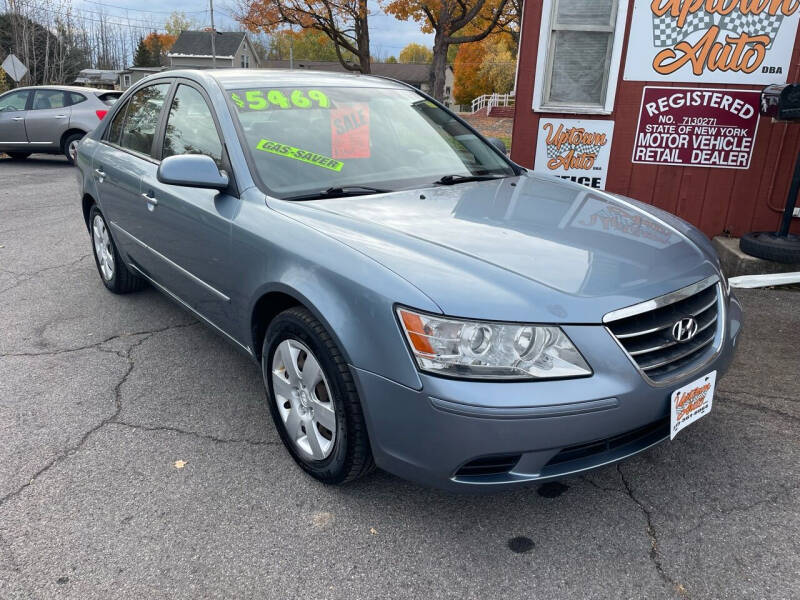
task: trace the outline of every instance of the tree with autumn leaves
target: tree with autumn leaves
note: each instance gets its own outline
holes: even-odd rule
[[[401,20],[413,20],[419,23],[422,31],[435,35],[431,63],[431,90],[434,97],[443,100],[449,48],[457,45],[479,42],[494,32],[507,31],[518,34],[521,15],[522,0],[379,0],[379,4],[385,11]],[[367,0],[240,0],[236,19],[251,31],[275,34],[290,25],[320,31],[333,42],[339,61],[347,70],[370,73],[370,56]],[[348,54],[354,56],[357,62],[347,60]]]
[[[317,30],[326,36],[333,42],[338,60],[346,70],[370,73],[370,56],[367,0],[241,0],[236,16],[237,20],[252,32],[262,32],[272,34],[291,26]],[[348,53],[356,57],[357,64],[346,60]]]
[[[145,37],[140,39],[134,57],[134,66],[141,67],[164,66],[168,64],[167,53],[176,41],[177,36],[169,33],[162,33],[152,32]]]

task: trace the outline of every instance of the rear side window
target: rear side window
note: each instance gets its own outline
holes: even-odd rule
[[[36,89],[34,95],[32,109],[35,110],[42,110],[64,108],[67,104],[67,94],[62,91],[56,90]]]
[[[70,92],[69,95],[71,104],[74,105],[78,104],[85,101],[87,98],[83,95],[79,93],[75,92]]]
[[[5,95],[0,98],[0,112],[20,111],[24,110],[30,93],[28,90],[22,91],[12,92]]]
[[[203,96],[193,87],[185,85],[179,85],[170,108],[163,147],[163,157],[181,154],[202,154],[210,156],[221,166],[222,144],[218,135],[211,112]]]
[[[143,88],[134,93],[128,104],[127,115],[122,130],[119,146],[144,155],[152,155],[153,144],[161,110],[170,84],[164,83],[151,85]]]
[[[119,144],[123,125],[127,109],[127,102],[116,113],[110,125],[106,138],[108,141],[114,144]]]
[[[110,93],[99,94],[98,99],[108,106],[112,106],[119,99],[122,94],[121,92],[108,92]]]

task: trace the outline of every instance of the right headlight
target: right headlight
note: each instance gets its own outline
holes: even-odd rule
[[[432,315],[398,307],[397,314],[418,366],[422,371],[453,377],[473,379],[544,379],[587,376],[592,374],[591,369],[577,349],[559,327],[539,325],[465,320]]]

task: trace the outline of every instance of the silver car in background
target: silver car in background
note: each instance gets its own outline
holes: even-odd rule
[[[23,160],[33,153],[64,154],[69,161],[73,162],[77,145],[84,136],[95,128],[122,93],[118,91],[68,86],[40,86],[14,89],[0,96],[0,151],[6,153],[13,159]]]

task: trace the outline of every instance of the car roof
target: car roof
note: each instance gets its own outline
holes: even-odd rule
[[[108,93],[115,93],[122,94],[121,90],[114,90],[79,86],[57,85],[41,85],[37,86],[27,86],[16,88],[16,90],[24,90],[47,89],[62,91],[66,91],[101,94]]]
[[[189,76],[215,79],[224,89],[233,89],[246,87],[271,86],[337,86],[348,87],[409,89],[406,84],[391,79],[355,73],[341,73],[300,69],[218,69],[216,70],[174,70],[162,72],[158,75],[172,77]]]

